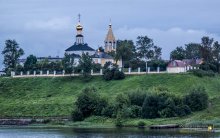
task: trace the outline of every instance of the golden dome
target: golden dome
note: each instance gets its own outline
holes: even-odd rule
[[[76,27],[77,30],[82,30],[83,28],[81,24],[79,22],[78,25]]]

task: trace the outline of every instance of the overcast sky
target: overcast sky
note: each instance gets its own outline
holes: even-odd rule
[[[220,0],[77,0],[0,0],[0,50],[2,51],[6,39],[15,39],[25,51],[25,57],[31,54],[38,56],[63,56],[65,50],[75,42],[75,28],[78,19],[77,15],[80,13],[82,15],[81,22],[84,28],[85,42],[95,49],[99,46],[103,46],[105,37],[108,29],[108,25],[111,17],[113,28],[116,39],[131,39],[135,41],[138,35],[146,35],[154,40],[154,43],[162,48],[162,57],[168,60],[170,51],[174,49],[177,46],[182,46],[187,43],[192,42],[200,42],[201,36],[208,36],[213,37],[216,41],[220,41]],[[0,62],[2,62],[3,57],[0,55]]]

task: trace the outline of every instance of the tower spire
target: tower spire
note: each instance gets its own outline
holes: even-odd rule
[[[109,26],[111,27],[112,26],[111,19],[110,17],[110,21]]]
[[[104,43],[105,41],[105,52],[117,51],[116,50],[116,40],[113,33],[112,29],[111,18],[110,21],[108,32],[107,34]]]
[[[78,17],[78,21],[80,24],[80,19],[81,15],[79,12]]]
[[[81,15],[79,13],[78,16],[78,25],[76,27],[77,32],[76,39],[76,43],[79,44],[83,44],[84,42],[82,33],[83,27],[80,22],[81,17],[80,19]]]

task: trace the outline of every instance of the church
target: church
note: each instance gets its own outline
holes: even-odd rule
[[[71,46],[65,50],[65,53],[70,55],[73,57],[76,64],[77,65],[79,64],[79,60],[81,57],[83,53],[88,53],[91,58],[92,58],[94,63],[99,64],[101,64],[103,67],[106,62],[116,63],[116,62],[113,57],[108,54],[108,53],[113,51],[116,52],[116,40],[114,36],[111,23],[109,25],[108,32],[104,41],[104,51],[100,51],[99,49],[95,50],[86,43],[84,42],[83,27],[81,24],[80,19],[80,14],[78,23],[76,27],[76,36],[75,43]],[[122,66],[122,62],[118,60],[117,64],[120,68]]]

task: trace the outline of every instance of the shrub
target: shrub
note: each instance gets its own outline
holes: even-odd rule
[[[96,93],[96,89],[92,88],[88,88],[84,89],[82,93],[79,94],[81,95],[79,95],[75,104],[77,108],[83,115],[83,117],[87,117],[91,115],[101,115],[101,111],[107,106],[107,102],[103,99]]]
[[[93,72],[99,72],[102,67],[101,64],[97,63],[93,63],[92,66]]]
[[[118,127],[122,127],[123,125],[123,123],[121,119],[116,119],[115,126]]]
[[[159,113],[161,117],[172,117],[176,116],[175,109],[175,104],[172,98],[170,96],[169,99],[168,97],[164,103],[165,108],[160,111]]]
[[[130,117],[133,118],[137,118],[141,117],[142,113],[142,107],[141,106],[133,105],[129,108],[131,108],[131,113]]]
[[[115,106],[117,111],[123,109],[121,108],[128,107],[130,105],[130,101],[127,95],[122,93],[121,93],[117,95],[115,99]]]
[[[144,101],[142,108],[142,117],[145,118],[154,118],[159,117],[158,110],[158,97],[155,95],[147,95]]]
[[[144,103],[142,107],[142,117],[144,118],[148,118],[165,117],[170,117],[183,116],[187,115],[191,113],[189,106],[185,105],[184,104],[182,98],[177,97],[173,95],[171,95],[163,92],[161,93],[154,93],[146,96]]]
[[[138,125],[138,127],[142,128],[147,124],[145,122],[141,121],[139,121],[137,125]]]
[[[108,81],[113,79],[116,80],[120,80],[125,78],[125,74],[124,73],[120,71],[115,68],[111,69],[107,68],[109,69],[105,69],[103,74],[103,78]]]
[[[95,105],[94,114],[94,115],[98,115],[98,116],[102,115],[102,110],[106,108],[108,105],[107,100],[106,100],[102,98],[98,98],[97,100],[97,104]]]
[[[49,119],[44,119],[42,123],[45,124],[47,124],[51,122],[51,120]]]
[[[209,62],[211,63],[204,62],[204,63],[200,65],[200,69],[201,69],[205,71],[210,71],[210,70],[214,72],[218,72],[217,68],[217,64],[215,63],[213,63]]]
[[[139,90],[135,91],[134,91],[128,94],[129,99],[131,103],[131,105],[133,105],[142,106],[146,96],[146,93]]]
[[[79,110],[74,110],[72,113],[72,120],[75,121],[80,121],[84,120],[84,117],[81,111]]]
[[[101,114],[104,116],[109,117],[114,117],[116,115],[115,108],[114,106],[110,105],[109,105],[104,108],[103,109]]]
[[[132,110],[130,107],[123,107],[119,112],[121,113],[121,117],[124,118],[132,118],[133,117]]]
[[[184,98],[184,104],[188,105],[192,111],[199,111],[207,108],[208,104],[208,96],[204,88],[205,87],[196,87],[198,88],[194,88],[190,90],[189,94],[187,94]]]
[[[125,78],[125,74],[122,72],[118,70],[116,70],[115,69],[113,78],[116,80],[121,80]]]
[[[176,112],[177,116],[181,116],[179,117],[185,116],[191,114],[191,108],[190,110],[189,106],[185,105],[178,105],[176,108]]]
[[[195,76],[202,77],[208,76],[209,77],[214,77],[215,75],[215,74],[212,70],[204,71],[206,70],[197,69],[196,70],[192,70],[189,72],[192,72]]]
[[[113,71],[109,69],[107,69],[103,72],[103,76],[104,80],[108,81],[113,79],[113,75],[114,75]]]
[[[118,112],[117,117],[115,122],[115,126],[118,127],[122,127],[123,125],[121,114],[121,112]]]

